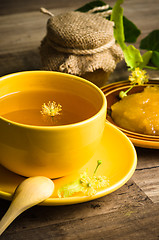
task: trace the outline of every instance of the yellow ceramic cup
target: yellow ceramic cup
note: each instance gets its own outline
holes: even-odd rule
[[[78,77],[68,74],[46,71],[30,71],[11,74],[0,78],[0,98],[8,94],[19,92],[37,90],[59,89],[65,91],[70,91],[92,102],[97,110],[95,115],[83,121],[68,125],[54,126],[35,126],[22,124],[10,121],[0,116],[0,164],[1,164],[8,169],[18,174],[29,177],[32,176],[41,175],[53,178],[61,177],[81,168],[95,153],[101,138],[105,125],[107,102],[103,92],[96,86],[88,81]]]

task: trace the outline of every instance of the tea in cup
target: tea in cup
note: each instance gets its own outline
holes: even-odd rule
[[[90,160],[96,151],[101,139],[105,125],[107,102],[103,92],[96,86],[90,82],[79,77],[63,73],[47,71],[30,71],[26,72],[15,73],[0,78],[0,164],[12,171],[16,173],[27,177],[41,175],[51,178],[58,178],[69,174],[79,169]]]

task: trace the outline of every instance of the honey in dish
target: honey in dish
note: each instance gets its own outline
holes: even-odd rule
[[[159,135],[159,87],[154,86],[151,86],[144,88],[144,91],[140,93],[137,93],[129,95],[113,105],[112,106],[112,115],[111,113],[112,118],[117,125],[123,128],[134,132],[151,135]]]
[[[56,126],[76,123],[87,119],[94,115],[97,111],[94,105],[86,99],[69,92],[59,91],[28,91],[24,92],[13,93],[4,97],[0,98],[0,116],[12,121],[19,123],[30,125],[41,126]],[[62,106],[62,110],[59,115],[52,117],[41,114],[41,108],[44,103],[48,103],[50,101],[55,101],[58,105],[58,103]]]

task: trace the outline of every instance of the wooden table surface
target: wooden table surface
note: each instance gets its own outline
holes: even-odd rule
[[[159,239],[159,150],[142,148],[136,147],[138,158],[138,163],[137,168],[132,178],[122,187],[113,193],[99,199],[89,202],[75,205],[50,207],[37,206],[28,210],[18,217],[0,238],[3,240],[27,240],[32,239],[36,240],[71,239],[103,239],[134,240],[140,240],[144,239],[155,240]],[[61,0],[57,1],[51,0],[14,0],[0,0],[0,32],[1,36],[0,43],[0,74],[1,76],[6,74],[19,71],[40,69],[41,67],[38,47],[46,31],[46,22],[48,17],[39,12],[41,6],[48,8],[55,14],[78,8],[89,1],[83,0]],[[140,40],[153,30],[159,28],[159,4],[158,0],[128,0],[123,4],[124,10],[124,14],[136,24],[143,32],[136,43],[137,47]],[[121,63],[110,77],[109,82],[127,79],[128,73],[123,62]],[[0,199],[0,217],[2,217],[10,204],[7,200]],[[149,73],[151,77],[159,77],[159,71],[154,72],[150,71]],[[115,1],[107,1],[112,7]]]

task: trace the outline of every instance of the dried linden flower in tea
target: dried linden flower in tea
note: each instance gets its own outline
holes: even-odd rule
[[[49,100],[49,103],[47,104],[44,103],[42,106],[41,114],[43,115],[47,115],[53,117],[57,115],[60,115],[60,111],[62,110],[62,106],[61,105],[56,103],[55,101],[51,102]]]

